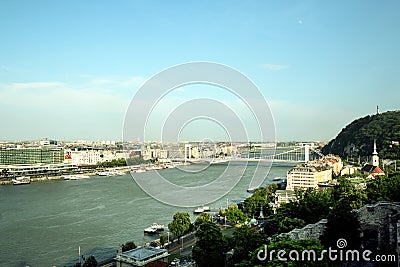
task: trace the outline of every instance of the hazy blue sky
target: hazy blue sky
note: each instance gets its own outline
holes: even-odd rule
[[[399,109],[400,97],[400,32],[400,1],[100,1],[34,1],[2,0],[0,4],[0,140],[37,139],[44,137],[59,139],[121,139],[123,121],[128,104],[142,83],[158,72],[170,66],[191,61],[211,61],[228,65],[247,75],[261,90],[271,107],[275,120],[278,140],[329,140],[355,118],[374,113],[378,104],[382,111]],[[191,131],[188,127],[185,131],[185,138],[199,138],[198,131]]]

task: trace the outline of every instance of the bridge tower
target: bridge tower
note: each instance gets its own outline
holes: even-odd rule
[[[309,159],[310,145],[306,144],[304,148],[305,154],[305,158],[304,156],[305,160],[305,164],[306,163],[310,160]]]
[[[189,159],[190,161],[192,154],[191,152],[192,146],[191,144],[185,144],[185,148],[184,153],[185,163],[189,157]]]

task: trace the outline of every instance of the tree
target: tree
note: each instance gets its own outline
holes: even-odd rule
[[[92,255],[88,257],[85,261],[83,265],[83,267],[97,267],[97,263],[98,265],[97,261],[93,255]]]
[[[325,229],[321,239],[322,244],[326,247],[336,247],[337,243],[339,239],[345,239],[347,243],[346,249],[358,249],[361,243],[359,231],[360,226],[358,220],[352,212],[352,208],[348,204],[346,201],[339,201],[332,211],[330,213],[327,218],[328,221]]]
[[[246,209],[246,213],[247,213],[251,216],[255,215],[255,214],[260,212],[261,207],[263,207],[263,213],[268,214],[272,213],[271,210],[270,206],[268,204],[269,200],[273,197],[273,190],[276,190],[276,187],[270,186],[272,187],[264,188],[260,188],[256,189],[252,196],[251,196],[244,201],[244,204]]]
[[[246,262],[250,259],[249,256],[249,252],[254,251],[254,250],[267,242],[267,236],[261,232],[246,226],[241,227],[236,229],[231,240],[231,248],[233,248],[234,252],[232,259],[232,263],[228,265],[231,266],[235,263]]]
[[[160,234],[160,243],[161,247],[164,247],[164,244],[168,242],[168,236],[164,234]]]
[[[180,238],[184,233],[190,229],[190,227],[191,223],[189,214],[186,212],[176,212],[173,217],[173,221],[167,225],[169,229],[176,237]]]
[[[368,184],[366,192],[367,194],[369,203],[374,203],[378,201],[387,201],[400,202],[400,174],[396,174],[390,177],[382,176],[377,177]]]
[[[276,234],[285,233],[287,233],[296,228],[301,228],[305,226],[306,224],[304,220],[297,218],[293,218],[282,216],[282,214],[273,214],[268,217],[267,222],[267,223],[264,228],[264,232],[270,237],[271,237]]]
[[[338,178],[339,184],[337,187],[335,187],[333,195],[335,203],[339,202],[340,201],[344,201],[350,208],[355,209],[361,208],[362,206],[366,204],[368,200],[366,192],[363,190],[355,188],[354,184],[349,181],[351,180],[344,178]]]
[[[238,209],[238,206],[236,205],[232,205],[228,207],[225,212],[226,219],[236,224],[239,223],[243,223],[247,218],[247,217],[243,212],[242,210]]]
[[[136,248],[137,247],[135,243],[133,241],[130,241],[126,242],[126,243],[122,245],[122,252],[128,251]]]
[[[196,233],[197,241],[192,250],[193,259],[195,259],[197,266],[202,267],[217,267],[224,266],[225,257],[224,253],[226,248],[226,242],[223,237],[221,230],[217,225],[211,222],[205,222],[200,224],[198,229]]]
[[[198,217],[195,222],[195,226],[197,227],[201,224],[205,222],[211,222],[211,215],[209,213],[205,212],[201,213]]]
[[[296,218],[304,220],[307,224],[311,223],[315,223],[320,220],[326,217],[329,213],[334,205],[334,201],[332,195],[332,189],[329,189],[321,191],[311,188],[306,189],[308,190],[299,189],[295,191],[296,200],[283,205],[278,210],[278,214],[283,218],[288,217],[292,218]]]

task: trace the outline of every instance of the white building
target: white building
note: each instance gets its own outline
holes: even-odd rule
[[[101,162],[107,162],[121,158],[124,158],[124,154],[113,151],[103,150],[65,150],[65,156],[64,163],[71,164],[79,166],[86,166],[95,165]]]
[[[318,183],[324,183],[332,181],[332,170],[328,165],[318,164],[314,164],[302,164],[292,168],[287,174],[287,190],[293,190],[297,188],[318,188]]]

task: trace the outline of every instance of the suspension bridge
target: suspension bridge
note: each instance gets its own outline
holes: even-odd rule
[[[190,163],[203,162],[211,162],[242,161],[266,161],[296,163],[307,162],[311,160],[315,160],[320,158],[324,156],[321,152],[314,148],[308,145],[303,146],[287,147],[279,147],[259,150],[257,151],[251,151],[251,150],[230,156],[224,156],[218,155],[214,157],[193,157],[190,151],[191,147],[189,146],[185,146],[185,153],[182,153],[182,151],[171,153],[170,160],[176,162],[186,162]]]

